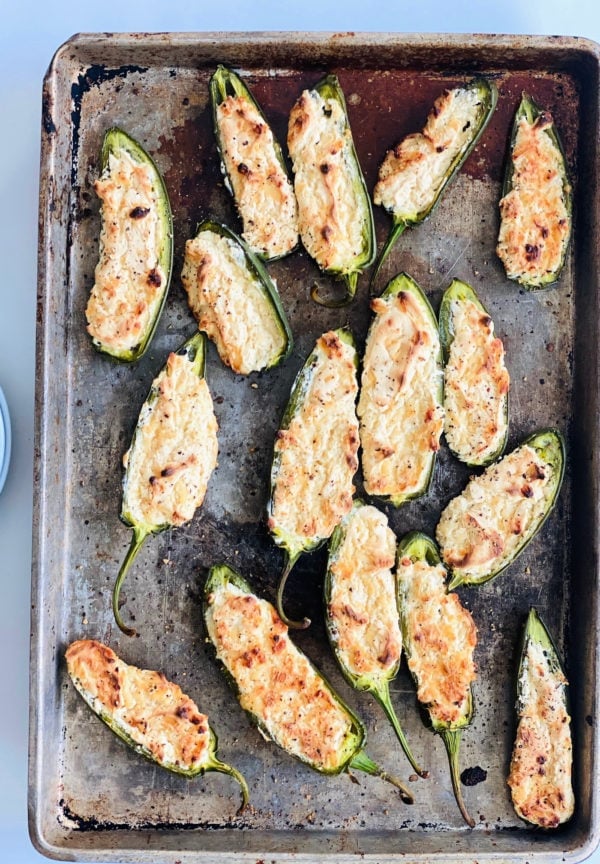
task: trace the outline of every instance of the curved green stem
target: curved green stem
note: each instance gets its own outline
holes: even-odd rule
[[[311,299],[318,304],[328,308],[340,308],[349,304],[355,296],[359,272],[354,271],[344,276],[344,280],[346,287],[344,295],[340,298],[336,299],[323,299],[319,293],[319,288],[316,284],[311,288],[310,295]]]
[[[379,688],[372,691],[374,696],[378,700],[391,724],[406,756],[415,772],[421,777],[425,778],[429,777],[429,772],[422,769],[416,761],[412,753],[391,701],[388,682],[384,681]]]
[[[147,530],[138,526],[133,526],[133,534],[130,546],[120,569],[113,589],[112,604],[115,620],[119,628],[125,635],[132,636],[136,635],[135,629],[131,628],[124,624],[120,614],[119,603],[120,591],[125,578],[130,567],[149,533]]]
[[[371,287],[375,282],[382,266],[389,254],[396,241],[407,227],[407,223],[402,221],[398,222],[394,221],[391,230],[379,256],[372,276],[370,282]]]
[[[311,622],[309,618],[305,618],[300,621],[295,621],[288,618],[283,609],[283,595],[286,583],[289,575],[298,558],[300,553],[293,555],[288,555],[287,560],[278,585],[276,604],[278,613],[283,622],[291,629],[305,629],[309,627]]]
[[[462,730],[453,730],[447,729],[440,732],[442,738],[444,742],[448,756],[452,783],[455,798],[462,816],[467,824],[472,828],[475,826],[475,822],[469,814],[463,799],[460,783],[459,752]]]
[[[226,774],[236,780],[240,786],[242,797],[242,802],[236,814],[238,816],[242,814],[249,802],[249,789],[246,781],[243,775],[235,768],[213,757],[211,762],[207,769],[221,773]]]
[[[414,804],[414,798],[412,794],[402,782],[397,778],[389,774],[379,767],[363,750],[359,750],[353,757],[348,767],[362,771],[372,776],[376,776],[390,783],[399,789],[401,798],[405,804]]]

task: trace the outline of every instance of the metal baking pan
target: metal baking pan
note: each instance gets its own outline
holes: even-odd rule
[[[43,101],[39,265],[36,452],[31,673],[30,830],[36,847],[50,857],[81,860],[239,862],[457,861],[580,861],[598,844],[598,470],[599,76],[600,48],[588,41],[567,38],[370,34],[212,34],[76,35],[58,50],[45,79]],[[195,330],[179,281],[183,246],[201,218],[210,215],[237,227],[235,212],[220,175],[207,100],[208,80],[218,62],[235,67],[246,77],[282,141],[289,111],[299,92],[329,70],[338,73],[346,95],[354,137],[370,189],[385,151],[407,133],[421,128],[431,103],[443,88],[482,73],[493,77],[499,89],[498,108],[479,144],[427,223],[404,234],[388,260],[382,281],[405,269],[421,284],[437,309],[441,293],[455,276],[475,285],[504,339],[512,382],[509,448],[540,426],[557,425],[567,437],[569,457],[566,481],[556,509],[534,542],[510,569],[489,585],[460,591],[479,627],[476,719],[464,736],[460,762],[487,770],[487,781],[464,792],[477,827],[466,829],[453,800],[442,742],[422,724],[406,669],[402,669],[392,696],[414,751],[432,775],[413,784],[416,803],[408,808],[388,785],[374,778],[321,777],[265,743],[247,721],[205,649],[199,600],[208,565],[231,562],[271,600],[282,561],[264,526],[271,444],[293,379],[318,334],[348,323],[362,346],[369,318],[368,275],[362,277],[354,304],[342,310],[325,310],[308,298],[312,284],[329,285],[303,251],[271,265],[296,337],[294,353],[282,368],[243,379],[223,367],[211,345],[207,373],[220,423],[220,460],[204,505],[190,524],[149,540],[129,576],[123,595],[141,638],[127,639],[114,626],[109,595],[130,534],[119,521],[121,461],[150,382],[170,352]],[[84,311],[98,254],[99,208],[93,189],[103,132],[112,124],[121,125],[149,149],[165,176],[175,217],[175,275],[166,309],[149,353],[134,366],[118,365],[95,353],[85,329]],[[220,756],[246,773],[254,807],[237,819],[238,791],[229,779],[215,774],[190,782],[163,772],[133,755],[90,713],[67,680],[63,656],[68,642],[86,636],[107,642],[129,662],[166,672],[207,711],[220,737]],[[574,185],[576,233],[560,284],[533,294],[506,280],[495,252],[500,184],[512,114],[524,89],[552,112],[562,137]],[[514,731],[513,692],[518,637],[530,604],[537,606],[558,642],[571,682],[577,810],[570,823],[554,833],[531,830],[513,812],[505,781]],[[327,649],[320,611],[325,550],[303,557],[289,583],[288,611],[313,617],[313,627],[295,637],[367,723],[370,754],[389,770],[408,778],[409,767],[376,703],[346,687]],[[442,449],[430,494],[388,515],[398,536],[415,527],[432,532],[442,506],[463,487],[469,473]],[[389,228],[388,217],[376,207],[379,243]]]

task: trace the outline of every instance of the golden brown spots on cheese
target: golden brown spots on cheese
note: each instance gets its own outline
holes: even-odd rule
[[[95,272],[95,282],[86,308],[87,330],[94,339],[115,351],[134,350],[148,331],[162,299],[162,290],[166,277],[158,259],[158,251],[165,243],[159,211],[158,191],[154,185],[154,174],[150,165],[137,163],[123,150],[119,158],[111,154],[105,171],[95,184],[95,189],[102,203],[101,211],[102,223],[99,260]]]
[[[477,304],[469,300],[459,300],[450,305],[451,327],[454,334],[444,374],[444,404],[445,414],[444,429],[448,445],[459,458],[469,464],[482,464],[491,459],[501,447],[506,434],[507,423],[506,398],[509,387],[509,374],[504,363],[504,350],[502,341],[494,335],[494,326],[488,314],[482,314]]]
[[[305,248],[322,269],[345,270],[350,262],[363,253],[366,228],[363,215],[356,208],[356,185],[359,180],[352,151],[352,138],[342,106],[334,99],[324,99],[315,89],[302,93],[291,111],[288,130],[288,146],[294,170],[294,186],[298,202],[300,235]]]
[[[574,798],[571,780],[572,746],[569,717],[564,704],[564,688],[567,682],[560,671],[551,667],[543,648],[536,642],[530,640],[524,662],[524,686],[519,703],[519,720],[508,779],[513,803],[518,814],[528,821],[545,828],[554,828],[571,817],[574,809]]]
[[[353,676],[367,676],[371,679],[388,678],[400,661],[402,645],[397,606],[395,579],[392,570],[395,558],[396,537],[389,527],[386,516],[370,505],[354,508],[342,524],[344,538],[331,563],[330,592],[328,611],[329,625],[334,634],[336,649],[341,662]]]
[[[68,672],[78,690],[95,711],[104,715],[112,721],[137,744],[142,745],[161,763],[186,769],[198,768],[208,760],[210,740],[207,717],[199,711],[195,704],[177,685],[170,682],[161,673],[137,668],[124,662],[107,646],[92,640],[84,640],[71,643],[66,653]]]
[[[236,202],[244,227],[243,236],[252,250],[266,258],[272,258],[287,254],[294,249],[298,242],[298,221],[296,200],[292,185],[277,156],[273,134],[254,105],[243,97],[230,95],[217,106],[217,122],[222,145],[222,156]]]
[[[451,567],[455,575],[460,573],[467,577],[481,577],[500,568],[504,562],[510,560],[525,535],[536,527],[546,508],[546,491],[554,476],[554,469],[530,445],[523,445],[486,470],[481,476],[472,479],[461,495],[451,501],[441,515],[436,532],[444,562]]]
[[[387,298],[378,298],[371,303],[375,316],[369,332],[364,358],[358,411],[362,449],[362,464],[366,491],[370,494],[384,496],[410,496],[423,488],[431,468],[432,456],[438,449],[443,425],[443,412],[440,400],[439,339],[437,329],[410,292],[400,292]]]
[[[409,668],[417,681],[419,701],[427,706],[433,720],[449,726],[460,723],[470,712],[470,687],[476,676],[476,668],[473,657],[477,641],[477,630],[470,614],[461,604],[457,594],[446,592],[445,583],[446,571],[441,565],[433,566],[423,561],[414,562],[408,557],[403,557],[398,566],[398,587],[403,617],[403,629]]]
[[[127,480],[123,507],[123,511],[139,524],[154,526],[167,524],[180,525],[190,520],[204,499],[209,478],[216,465],[217,455],[217,423],[213,410],[212,400],[205,380],[195,373],[189,360],[185,356],[171,353],[165,368],[153,383],[157,397],[149,406],[147,402],[141,412],[132,447],[127,456]]]
[[[239,375],[263,369],[272,364],[286,351],[286,337],[266,290],[256,275],[249,269],[243,251],[235,241],[210,230],[199,231],[196,237],[186,242],[182,281],[188,296],[188,302],[200,329],[214,342],[222,360]]]
[[[564,176],[565,168],[562,155],[547,132],[552,123],[551,115],[543,114],[531,125],[525,117],[520,120],[512,154],[513,162],[512,188],[500,201],[501,222],[497,248],[497,253],[504,265],[508,277],[535,283],[559,271],[564,257],[570,234],[570,217],[565,203]]]
[[[229,582],[212,593],[208,600],[207,628],[219,659],[236,681],[241,706],[259,719],[267,735],[290,753],[313,764],[318,770],[331,771],[342,765],[349,754],[345,752],[345,746],[353,732],[352,719],[337,702],[332,693],[304,655],[297,649],[289,638],[288,629],[268,602],[244,593]]]
[[[374,190],[374,203],[399,216],[409,220],[415,218],[432,206],[452,164],[468,145],[472,137],[472,127],[478,123],[482,108],[480,96],[471,88],[456,88],[444,92],[435,102],[422,133],[410,134],[392,150],[387,153],[379,171],[378,181]]]
[[[269,528],[276,534],[291,536],[299,544],[329,537],[338,523],[351,508],[354,489],[352,479],[358,465],[357,454],[359,445],[358,424],[355,411],[355,402],[358,389],[354,362],[355,350],[332,331],[319,338],[316,344],[316,362],[311,371],[310,382],[301,404],[292,419],[288,429],[279,430],[276,436],[273,482],[273,497]]]

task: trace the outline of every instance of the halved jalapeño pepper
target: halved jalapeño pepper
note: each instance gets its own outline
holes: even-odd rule
[[[374,190],[374,204],[383,206],[391,215],[394,223],[381,252],[372,278],[373,282],[397,239],[406,228],[422,223],[432,211],[449,183],[454,178],[477,143],[495,108],[497,100],[497,90],[493,83],[483,78],[477,78],[465,85],[444,91],[436,101],[422,132],[409,135],[394,148],[387,153],[379,171],[378,181]]]
[[[508,779],[513,804],[518,815],[526,821],[543,828],[555,828],[572,817],[574,809],[574,797],[571,778],[572,768],[572,744],[567,690],[568,683],[553,641],[537,611],[532,608],[526,621],[517,682],[517,706],[518,724]]]
[[[198,332],[176,352],[169,355],[165,366],[153,382],[148,396],[140,412],[130,448],[126,454],[121,520],[133,529],[131,545],[119,572],[113,591],[113,609],[116,622],[124,634],[134,635],[135,631],[124,624],[120,616],[119,599],[121,586],[130,567],[147,536],[187,523],[204,500],[209,479],[216,465],[218,447],[217,438],[217,425],[210,393],[204,377],[205,353],[205,335]]]
[[[278,588],[277,605],[279,614],[289,627],[306,627],[311,623],[308,619],[298,622],[290,621],[283,611],[283,593],[288,575],[301,554],[316,549],[331,536],[336,526],[352,506],[354,487],[352,480],[358,466],[359,435],[355,404],[358,389],[357,378],[358,357],[351,333],[343,328],[322,334],[297,376],[276,437],[271,474],[271,491],[267,507],[268,525],[276,544],[284,548],[287,560]]]
[[[362,465],[366,493],[390,501],[396,508],[406,501],[425,494],[430,484],[443,426],[443,383],[442,358],[437,321],[427,298],[413,279],[403,272],[390,282],[381,297],[372,299],[371,307],[375,313],[367,337],[363,363],[358,411],[362,452]]]
[[[327,75],[311,89],[303,92],[292,109],[289,120],[288,146],[293,165],[295,193],[298,201],[300,234],[304,246],[323,272],[344,280],[346,288],[344,296],[338,299],[323,299],[315,288],[311,293],[312,299],[326,306],[343,306],[354,297],[359,274],[372,263],[375,253],[374,225],[370,200],[353,141],[343,92],[335,75]]]
[[[156,764],[176,774],[191,778],[213,771],[230,775],[240,784],[242,795],[241,812],[248,802],[249,794],[245,779],[238,771],[217,758],[217,737],[208,722],[208,718],[181,689],[178,685],[168,681],[162,673],[143,669],[127,664],[107,646],[94,640],[80,640],[70,644],[66,652],[67,669],[74,686],[94,713],[120,738],[136,752]]]
[[[462,794],[460,781],[459,750],[462,732],[472,722],[474,707],[471,684],[477,676],[473,656],[477,638],[477,631],[471,615],[461,604],[457,594],[447,592],[445,587],[446,571],[441,562],[437,548],[430,538],[419,532],[411,532],[400,541],[397,556],[397,572],[400,616],[404,646],[410,671],[416,683],[418,700],[427,708],[433,731],[440,735],[447,751],[454,794],[462,816],[472,828],[475,824],[468,812]]]
[[[290,327],[276,287],[261,262],[244,241],[225,226],[206,219],[199,226],[195,237],[186,242],[182,281],[188,296],[188,301],[199,327],[216,345],[221,359],[238,374],[246,374],[275,366],[289,356],[293,343]]]
[[[406,803],[413,803],[412,795],[400,781],[383,771],[363,750],[366,734],[363,724],[304,655],[289,638],[288,629],[271,604],[255,595],[246,581],[226,564],[211,568],[205,587],[204,618],[208,637],[215,649],[216,655],[236,693],[240,704],[267,740],[272,740],[286,752],[318,772],[331,775],[354,768],[384,779],[395,785]]]
[[[165,185],[156,165],[142,146],[121,129],[111,127],[104,136],[101,157],[102,174],[95,184],[95,189],[102,202],[102,226],[100,238],[100,256],[95,272],[95,282],[86,308],[87,328],[97,349],[121,361],[134,362],[144,353],[154,333],[165,302],[171,277],[173,253],[173,228],[171,210]]]
[[[510,142],[510,154],[507,162],[500,204],[501,221],[497,248],[497,252],[504,265],[507,277],[518,282],[528,289],[543,288],[557,281],[564,265],[572,228],[572,190],[568,175],[566,160],[558,134],[550,113],[541,109],[530,96],[524,93],[515,115]]]
[[[233,196],[243,224],[243,236],[254,253],[267,260],[273,260],[289,254],[298,244],[298,216],[296,199],[281,149],[260,107],[242,80],[231,70],[220,65],[210,80],[210,91],[216,140],[226,184]]]
[[[486,465],[500,456],[505,447],[508,431],[508,403],[509,375],[504,363],[504,348],[501,339],[495,337],[493,321],[472,287],[455,278],[443,295],[439,313],[440,336],[445,359],[444,378],[444,431],[448,445],[457,458],[472,466]]]
[[[421,776],[428,776],[415,761],[391,701],[390,682],[395,679],[401,663],[402,637],[399,621],[396,580],[392,571],[396,555],[396,538],[388,523],[386,516],[374,507],[356,500],[351,511],[336,528],[331,538],[324,590],[326,628],[330,644],[346,680],[355,690],[371,692],[384,710],[413,769]]]
[[[436,536],[441,549],[442,559],[452,574],[450,590],[462,584],[482,584],[494,578],[512,563],[541,527],[554,507],[563,480],[565,460],[565,447],[562,435],[556,429],[544,429],[527,438],[520,446],[486,469],[483,474],[472,479],[461,494],[452,500],[442,513],[436,531]]]

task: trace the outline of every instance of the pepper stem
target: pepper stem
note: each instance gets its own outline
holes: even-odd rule
[[[311,288],[310,295],[311,299],[318,304],[328,308],[341,308],[351,302],[355,295],[357,286],[359,272],[357,270],[343,276],[346,287],[343,297],[335,299],[324,299],[319,292],[319,288],[316,284]]]
[[[305,618],[300,621],[295,621],[288,618],[283,609],[283,595],[286,583],[289,575],[299,556],[299,552],[294,555],[288,555],[278,586],[276,604],[278,613],[281,619],[289,629],[305,629],[309,627],[311,623],[310,619]]]
[[[116,623],[120,629],[125,635],[132,636],[137,635],[136,630],[125,625],[120,614],[119,603],[120,591],[125,578],[130,567],[137,555],[149,532],[145,529],[138,526],[133,526],[133,534],[130,546],[120,569],[114,586],[112,600],[113,611]]]
[[[236,814],[238,816],[242,814],[249,802],[249,789],[246,781],[243,775],[236,769],[226,763],[222,762],[214,756],[208,769],[228,775],[237,781],[240,786],[242,797],[242,802]]]
[[[445,729],[440,732],[445,745],[449,761],[452,784],[455,798],[462,816],[467,824],[472,828],[475,826],[475,822],[469,814],[463,799],[460,783],[459,766],[459,752],[462,730],[455,730]]]
[[[379,702],[391,724],[406,756],[415,772],[422,778],[428,778],[429,772],[422,769],[416,761],[412,753],[391,701],[388,682],[384,681],[379,688],[372,691],[374,695]]]
[[[413,804],[414,800],[413,795],[400,780],[381,769],[363,750],[359,750],[353,757],[349,764],[349,768],[362,771],[372,776],[376,776],[390,783],[399,789],[401,798],[405,804]]]
[[[396,241],[407,227],[407,223],[403,221],[398,222],[394,221],[391,230],[379,256],[372,276],[370,281],[370,285],[373,286],[383,265]]]

